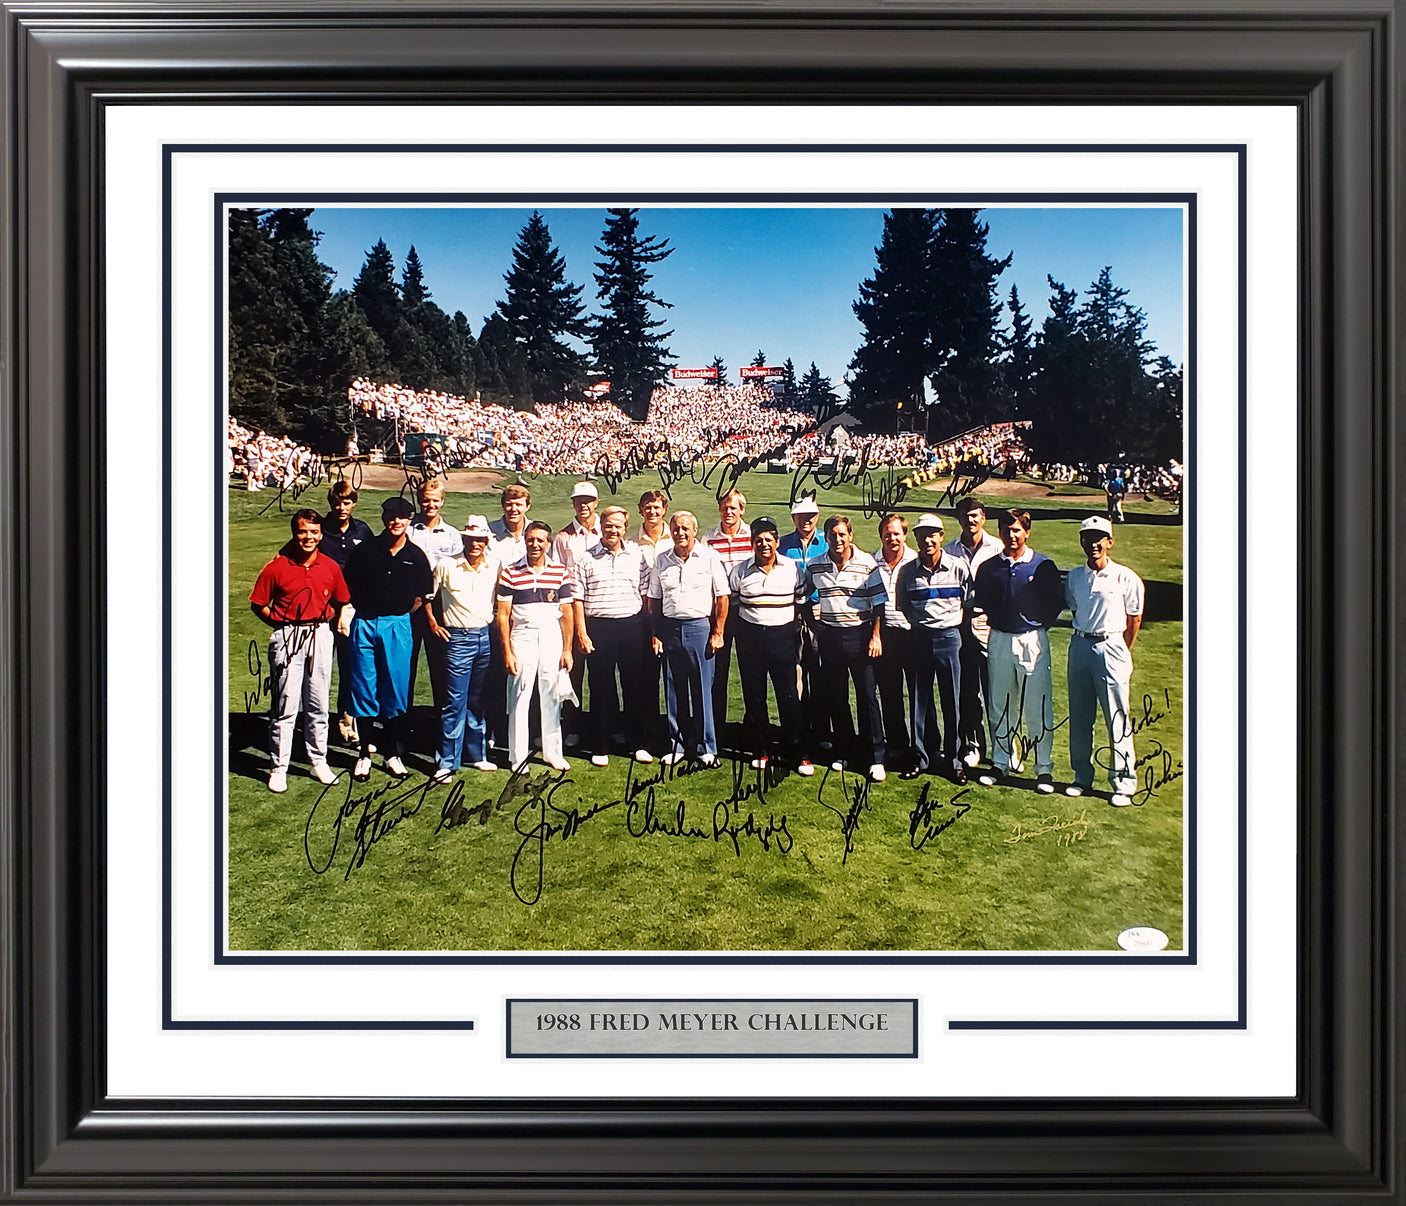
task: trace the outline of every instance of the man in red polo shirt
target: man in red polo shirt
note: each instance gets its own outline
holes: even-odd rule
[[[269,662],[271,678],[270,737],[272,769],[267,781],[270,792],[285,793],[294,725],[301,706],[305,719],[305,741],[313,777],[325,785],[337,778],[328,764],[328,711],[334,638],[329,623],[350,600],[346,583],[336,562],[320,553],[321,519],[315,511],[303,508],[291,517],[292,538],[260,572],[249,598],[253,613],[271,627]]]

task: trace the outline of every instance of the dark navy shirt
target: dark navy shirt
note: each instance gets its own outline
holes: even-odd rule
[[[373,538],[374,534],[369,525],[354,516],[350,517],[346,532],[339,531],[337,527],[337,518],[333,513],[322,518],[322,536],[318,551],[344,568],[351,550],[356,546]]]
[[[987,613],[992,630],[1010,633],[1024,633],[1051,626],[1064,606],[1064,589],[1057,565],[1047,557],[1027,549],[1028,558],[1012,563],[1003,554],[992,557],[981,564],[976,573],[974,589],[975,604]]]
[[[407,538],[398,552],[391,554],[389,550],[392,540],[387,532],[355,546],[349,555],[344,574],[356,615],[364,619],[409,614],[416,598],[429,598],[434,592],[433,577],[428,558],[425,552]]]

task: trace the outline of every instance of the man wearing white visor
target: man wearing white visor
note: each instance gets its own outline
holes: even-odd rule
[[[1112,756],[1108,771],[1112,792],[1111,804],[1119,808],[1131,804],[1136,785],[1134,745],[1130,722],[1129,687],[1132,670],[1131,649],[1141,626],[1144,603],[1144,583],[1132,570],[1111,560],[1109,553],[1114,541],[1110,520],[1093,515],[1082,522],[1079,535],[1086,562],[1068,571],[1065,584],[1066,602],[1074,618],[1068,658],[1069,740],[1074,782],[1065,793],[1077,797],[1093,789],[1092,737],[1096,710],[1102,711]]]

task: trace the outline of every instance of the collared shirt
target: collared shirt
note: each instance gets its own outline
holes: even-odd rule
[[[526,527],[526,519],[522,529],[515,537],[510,534],[504,517],[490,521],[489,526],[491,535],[489,549],[502,566],[512,565],[526,557],[525,537]]]
[[[1003,552],[982,563],[974,580],[974,600],[986,613],[994,630],[1014,634],[1020,634],[1048,627],[1063,609],[1064,591],[1057,566],[1048,558],[1026,547],[1019,558],[1013,561]]]
[[[799,563],[789,558],[777,557],[770,570],[764,571],[752,557],[735,566],[729,575],[731,590],[737,601],[737,613],[742,621],[761,626],[780,626],[796,621],[797,606],[804,603],[803,571]]]
[[[803,545],[798,531],[793,530],[778,541],[778,554],[796,560],[802,568],[811,560],[826,554],[827,544],[817,530],[808,542]],[[808,600],[812,604],[816,602],[816,596],[813,592]]]
[[[714,598],[731,593],[726,575],[718,556],[704,544],[696,542],[688,558],[681,559],[672,545],[659,551],[650,574],[648,596],[661,602],[662,615],[672,619],[695,619],[712,617]]]
[[[902,566],[897,576],[897,588],[900,606],[913,628],[934,629],[956,628],[962,622],[964,605],[969,598],[972,584],[970,571],[965,561],[941,551],[935,566],[929,569],[918,556]]]
[[[852,546],[852,555],[843,567],[837,567],[829,554],[807,561],[804,586],[808,595],[813,591],[818,598],[821,622],[832,626],[853,627],[871,621],[873,610],[883,605],[885,598],[883,585],[875,571],[876,565],[873,556]]]
[[[723,565],[725,571],[730,575],[732,570],[753,555],[750,526],[742,521],[736,534],[726,534],[720,525],[708,531],[703,538],[705,543],[717,554]]]
[[[425,552],[432,569],[445,559],[460,556],[462,552],[462,536],[458,529],[444,521],[442,517],[432,526],[428,525],[422,512],[413,518],[407,537]]]
[[[297,564],[290,553],[297,548],[290,542],[260,572],[249,598],[250,603],[261,608],[267,606],[274,623],[311,623],[330,619],[332,607],[339,607],[349,602],[350,596],[341,570],[335,561],[317,551],[306,565]]]
[[[498,580],[497,599],[511,602],[511,628],[542,628],[560,624],[561,604],[570,604],[573,599],[571,576],[566,567],[550,558],[534,570],[525,559],[503,568]]]
[[[648,587],[650,567],[639,547],[632,542],[622,542],[619,551],[612,554],[603,543],[590,546],[577,558],[572,572],[574,599],[582,602],[585,616],[597,618],[627,618],[640,614]]]
[[[396,553],[390,553],[392,538],[387,531],[355,547],[349,555],[344,574],[358,617],[364,619],[410,614],[416,598],[427,598],[433,594],[433,577],[428,557],[420,547],[407,538]]]
[[[799,532],[794,530],[779,539],[778,553],[796,560],[803,564],[826,553],[827,545],[817,529],[806,544],[802,545]]]
[[[335,561],[339,567],[344,566],[352,548],[363,542],[374,538],[374,533],[367,523],[353,516],[349,517],[348,528],[344,533],[338,529],[338,522],[334,513],[323,517],[322,524],[322,537],[319,546],[319,552]]]
[[[1068,570],[1065,582],[1066,603],[1073,615],[1074,629],[1087,635],[1121,636],[1126,628],[1128,617],[1142,614],[1144,603],[1144,584],[1137,574],[1127,567],[1110,560],[1102,569],[1096,571],[1084,563]]]
[[[599,542],[600,530],[599,516],[594,519],[594,528],[587,529],[574,519],[560,530],[554,538],[551,551],[552,556],[569,570],[573,568],[575,559],[585,551]]]
[[[883,608],[884,612],[881,622],[882,626],[908,629],[910,625],[908,617],[900,610],[896,588],[898,573],[905,564],[916,559],[918,555],[915,550],[905,544],[897,564],[891,568],[885,560],[882,547],[875,552],[876,571],[885,593]]]
[[[646,533],[642,524],[631,539],[638,545],[648,564],[652,567],[659,551],[672,546],[672,538],[666,523],[662,528],[659,536],[655,539],[651,539]]]
[[[974,583],[977,570],[986,561],[1001,554],[1004,547],[1002,541],[983,529],[975,549],[967,549],[960,536],[943,546],[943,552],[966,561]],[[966,619],[974,636],[983,647],[989,643],[990,623],[983,610],[976,606],[970,606]]]
[[[476,571],[465,557],[447,558],[434,567],[433,576],[436,598],[443,613],[443,627],[474,629],[486,627],[493,619],[495,590],[499,569],[498,562],[486,555]]]
[[[968,549],[963,542],[961,535],[943,546],[943,551],[951,556],[965,560],[973,578],[977,570],[983,562],[1002,553],[1004,546],[1000,539],[983,529],[975,549]]]

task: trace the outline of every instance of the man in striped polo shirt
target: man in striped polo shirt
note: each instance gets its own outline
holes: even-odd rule
[[[574,631],[578,650],[587,660],[591,701],[592,765],[606,767],[612,738],[618,731],[632,735],[639,744],[634,757],[642,763],[654,761],[642,738],[644,728],[642,679],[643,627],[643,600],[648,590],[649,564],[638,545],[624,540],[629,515],[623,507],[610,506],[600,513],[601,540],[576,557],[573,572]],[[620,697],[615,693],[618,670]]]
[[[900,606],[910,624],[915,673],[911,706],[915,762],[901,777],[914,778],[923,773],[936,770],[949,775],[959,785],[968,781],[959,753],[958,704],[960,696],[960,627],[971,592],[971,576],[965,561],[945,552],[942,546],[943,522],[936,514],[921,514],[914,527],[919,549],[917,558],[900,567],[896,588]],[[934,681],[941,702],[942,726],[939,733],[934,705]]]
[[[661,760],[668,765],[696,757],[706,767],[717,763],[717,739],[712,710],[713,654],[721,644],[729,605],[729,584],[717,555],[697,540],[698,524],[692,512],[678,511],[670,519],[673,547],[659,552],[650,576],[647,605],[655,634],[655,649],[665,658],[666,702],[671,747]]]
[[[873,556],[853,546],[852,526],[847,516],[835,514],[826,521],[824,529],[829,553],[807,563],[804,584],[805,594],[816,594],[815,619],[819,643],[823,695],[829,706],[837,760],[831,769],[843,769],[848,763],[862,765],[865,757],[870,759],[869,778],[881,782],[885,777],[885,738],[872,665],[881,647],[878,631],[885,594]],[[849,703],[849,683],[852,678],[855,687],[859,737],[856,745]]]
[[[719,501],[719,525],[705,534],[704,541],[718,557],[726,574],[730,575],[732,570],[752,555],[751,528],[742,520],[747,500],[740,490],[731,489]],[[735,595],[731,600],[722,643],[714,655],[712,698],[715,728],[720,738],[725,740],[731,651],[736,631],[735,607],[737,602]]]
[[[998,525],[1003,545],[1002,553],[984,562],[976,572],[973,597],[989,618],[991,629],[988,650],[992,768],[977,777],[984,786],[997,785],[1024,765],[1024,754],[1034,747],[1039,792],[1053,793],[1053,714],[1051,656],[1047,629],[1063,609],[1064,589],[1055,562],[1027,547],[1032,522],[1028,510],[1014,508],[998,512]],[[1023,715],[1025,734],[1018,751],[1016,743]]]
[[[737,649],[745,709],[744,726],[753,756],[751,765],[759,770],[768,764],[766,682],[769,675],[773,684],[784,751],[804,777],[813,774],[813,767],[802,749],[802,724],[795,672],[798,644],[798,606],[804,606],[803,571],[794,559],[778,556],[778,530],[774,521],[764,516],[751,525],[753,556],[739,564],[730,575],[731,594],[737,601]]]
[[[804,728],[819,749],[830,749],[829,711],[821,698],[818,642],[813,625],[803,621],[801,626],[799,658],[797,667],[798,693],[801,703]],[[794,530],[781,538],[778,549],[780,555],[796,560],[803,570],[808,561],[824,555],[827,545],[817,531],[818,505],[814,497],[802,497],[795,500],[790,509]],[[802,614],[803,620],[812,610],[810,605],[816,601],[812,596]]]
[[[549,555],[571,573],[578,557],[600,541],[600,521],[597,511],[599,496],[598,488],[591,482],[582,480],[573,486],[571,500],[574,513],[574,519],[560,529],[553,541]],[[569,704],[563,708],[562,722],[567,748],[575,748],[581,740],[581,713],[578,704]],[[571,682],[574,694],[581,698],[585,671],[585,659],[574,659],[571,671]]]
[[[529,718],[533,686],[538,687],[543,761],[555,770],[571,769],[563,756],[559,672],[571,670],[572,600],[571,578],[565,567],[547,557],[552,528],[543,521],[530,521],[524,534],[526,557],[501,571],[498,582],[496,619],[508,677],[509,757],[515,771],[524,766],[529,756]]]
[[[462,536],[458,529],[446,521],[442,515],[445,493],[444,483],[437,478],[424,481],[418,487],[417,494],[420,510],[412,519],[407,538],[425,552],[432,572],[442,561],[458,558],[462,548]],[[423,609],[414,616],[411,664],[410,697],[413,705],[420,650],[424,647],[434,705],[435,741],[437,746],[439,720],[445,705],[447,690],[447,648],[443,642],[426,640],[429,630],[427,624],[428,611]]]

